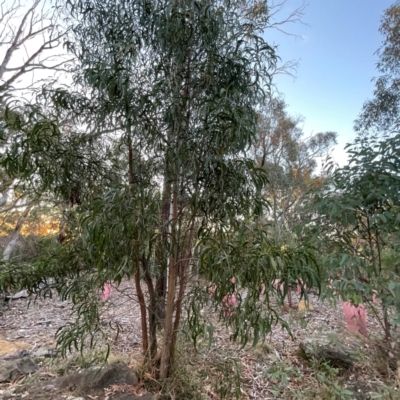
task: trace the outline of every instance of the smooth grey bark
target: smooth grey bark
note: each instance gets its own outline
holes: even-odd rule
[[[21,230],[32,208],[33,208],[34,202],[31,202],[26,208],[20,217],[8,243],[4,251],[3,256],[3,261],[8,261],[18,242],[20,235]]]

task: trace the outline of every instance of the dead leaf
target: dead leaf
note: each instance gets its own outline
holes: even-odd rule
[[[303,299],[304,300],[300,300],[298,304],[298,311],[303,311],[301,312],[308,311],[313,311],[314,309],[311,303],[309,302],[305,303],[307,302]]]

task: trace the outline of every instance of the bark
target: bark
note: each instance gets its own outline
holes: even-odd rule
[[[136,266],[135,275],[135,285],[139,304],[140,308],[141,319],[142,343],[143,353],[145,357],[145,361],[147,361],[150,355],[149,350],[149,343],[147,321],[147,315],[145,299],[143,293],[141,286],[140,273],[140,260],[135,261]],[[129,183],[131,194],[134,199],[135,196],[135,177],[133,165],[133,152],[131,136],[131,124],[129,120],[126,127],[128,135],[128,169]],[[140,251],[137,248],[136,251]]]
[[[20,217],[8,243],[3,253],[3,261],[8,261],[18,242],[20,235],[21,230],[35,202],[31,202],[26,208]]]
[[[160,240],[158,246],[157,256],[160,267],[160,275],[157,280],[156,285],[156,306],[157,322],[160,323],[165,318],[165,304],[167,277],[167,268],[168,262],[167,258],[168,234],[168,224],[170,216],[171,188],[171,184],[168,180],[168,173],[166,165],[164,176],[161,211],[160,234]]]
[[[174,326],[173,328],[171,346],[171,363],[173,366],[174,360],[174,351],[177,339],[178,329],[179,331],[180,320],[182,312],[182,303],[185,292],[186,282],[186,273],[190,262],[192,257],[192,245],[194,233],[194,223],[195,219],[193,215],[191,222],[189,226],[188,235],[189,235],[184,248],[185,252],[184,258],[180,260],[179,271],[180,271],[179,282],[179,292],[176,307]]]
[[[171,366],[172,354],[173,322],[175,300],[178,260],[178,249],[174,250],[173,255],[170,259],[169,268],[168,285],[167,298],[166,311],[164,331],[163,346],[161,357],[160,375],[160,379],[164,379],[168,378]],[[175,233],[176,223],[177,225],[178,207],[178,193],[177,182],[175,185],[173,196],[173,198],[172,232]]]
[[[388,340],[391,338],[391,325],[389,321],[388,313],[388,309],[385,305],[383,308],[384,330],[385,328],[385,339]]]
[[[143,353],[147,359],[148,353],[148,334],[147,330],[146,309],[144,296],[141,288],[140,279],[140,270],[138,265],[135,274],[135,285],[139,304],[141,317],[142,342]]]
[[[143,255],[141,260],[149,295],[148,322],[149,320],[149,354],[150,360],[153,364],[156,358],[157,352],[157,338],[156,334],[157,330],[156,300],[156,294],[154,288],[153,282],[149,270],[148,265],[148,261],[144,255]]]

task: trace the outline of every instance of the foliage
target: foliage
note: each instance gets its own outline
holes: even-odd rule
[[[205,334],[212,338],[212,327],[207,318],[199,312],[210,300],[209,291],[213,290],[211,298],[214,309],[227,326],[231,327],[231,338],[239,343],[244,347],[251,338],[253,347],[260,340],[264,340],[274,325],[279,323],[285,328],[290,330],[289,326],[279,315],[272,300],[275,296],[278,304],[282,304],[291,286],[300,278],[307,287],[320,287],[318,266],[315,261],[313,248],[305,242],[293,243],[293,246],[277,244],[269,235],[265,225],[240,222],[230,230],[219,231],[212,235],[208,234],[198,243],[197,248],[201,249],[200,258],[200,263],[203,267],[204,278],[213,284],[207,287],[197,287],[192,294],[189,311],[189,324],[195,344],[198,335]],[[223,306],[225,296],[237,296],[237,308],[231,317],[226,318],[226,311]],[[262,285],[265,285],[265,297],[260,295]],[[235,283],[230,279],[235,276]],[[278,280],[280,285],[273,284]]]
[[[27,124],[28,119],[24,114],[30,110],[23,110],[14,104],[12,112],[9,105],[15,101],[14,95],[18,97],[21,102],[32,100],[35,92],[39,90],[43,83],[54,80],[59,72],[68,70],[68,59],[65,53],[61,50],[61,46],[65,32],[61,27],[57,14],[49,1],[43,0],[33,0],[26,2],[12,1],[1,1],[0,20],[2,28],[0,34],[0,156],[1,162],[7,150],[12,151],[16,156],[17,149],[12,146],[12,139],[15,135],[20,139],[21,130],[25,132],[34,130],[33,124]],[[42,200],[48,200],[49,193],[43,193],[38,190],[40,179],[38,175],[31,176],[30,185],[23,181],[30,172],[28,165],[25,171],[12,169],[6,170],[0,165],[0,215],[23,208],[21,216],[17,221],[9,238],[2,257],[8,259],[15,251],[25,221],[32,209],[36,209],[42,195]],[[32,161],[36,162],[37,154],[32,154]],[[48,147],[51,143],[51,139],[44,144]],[[23,164],[28,164],[26,158]]]
[[[251,152],[255,160],[256,164],[267,171],[269,180],[264,193],[271,205],[271,209],[267,214],[268,219],[273,221],[277,230],[291,230],[299,222],[304,223],[304,219],[307,213],[306,208],[309,199],[310,191],[322,185],[324,177],[316,175],[317,160],[327,154],[330,149],[336,142],[336,133],[332,132],[319,133],[306,138],[301,126],[302,118],[289,115],[286,109],[286,105],[281,98],[272,98],[260,111],[257,123],[256,138],[251,148]]]
[[[400,4],[398,0],[394,4],[385,11],[381,21],[380,31],[383,36],[382,46],[378,49],[377,53],[379,60],[377,64],[378,71],[381,75],[375,80],[374,98],[366,102],[359,117],[356,122],[355,129],[360,132],[373,130],[387,133],[389,132],[398,133],[400,125],[400,87],[399,83],[400,51]]]
[[[399,161],[400,135],[380,141],[375,138],[357,139],[354,145],[349,146],[348,151],[350,156],[349,165],[333,170],[331,182],[320,195],[317,205],[321,223],[320,228],[325,242],[325,264],[328,269],[330,277],[334,279],[331,290],[341,295],[343,299],[349,299],[356,304],[363,302],[370,303],[375,292],[382,303],[386,335],[390,336],[388,309],[396,310],[392,323],[400,323],[400,279],[397,263],[393,261],[393,254],[399,254],[400,191],[400,166]]]
[[[284,250],[268,241],[264,227],[257,227],[257,219],[265,207],[262,190],[266,182],[266,173],[245,156],[245,151],[254,139],[258,104],[264,100],[276,62],[275,51],[259,35],[269,23],[268,8],[256,3],[213,1],[188,2],[179,0],[151,2],[133,1],[68,1],[63,11],[71,27],[68,48],[76,55],[77,67],[72,89],[44,89],[36,107],[25,109],[26,113],[7,107],[9,118],[4,131],[15,127],[17,135],[5,135],[9,141],[1,161],[8,174],[19,173],[25,182],[38,181],[41,193],[47,191],[60,198],[64,205],[64,221],[62,246],[55,241],[30,266],[10,262],[0,271],[0,285],[25,287],[43,295],[50,293],[41,287],[48,277],[54,278],[54,287],[62,298],[72,300],[77,319],[58,332],[57,337],[64,353],[102,340],[104,334],[98,316],[100,304],[98,293],[104,282],[112,280],[118,283],[127,278],[134,278],[141,314],[143,353],[153,375],[166,379],[173,371],[175,347],[183,308],[189,268],[198,261],[198,266],[217,289],[215,299],[220,301],[234,289],[226,282],[235,275],[241,288],[247,288],[248,296],[242,306],[250,314],[240,313],[226,322],[234,327],[233,339],[245,344],[254,330],[254,343],[265,336],[278,316],[270,305],[269,292],[265,297],[268,311],[262,319],[258,313],[260,306],[259,293],[261,282],[269,286],[272,275],[278,277],[287,288],[299,276],[310,285],[319,282],[312,251],[305,246]],[[194,339],[202,332],[199,308],[191,306],[190,311]],[[160,346],[157,325],[163,328]]]
[[[322,399],[353,399],[354,396],[352,392],[342,387],[342,383],[339,377],[339,371],[325,363],[311,362],[311,371],[306,375],[301,368],[293,364],[288,360],[284,360],[274,357],[272,364],[265,373],[273,384],[273,393],[276,398],[299,399],[307,399],[311,398]],[[301,391],[292,389],[302,383]],[[309,380],[305,386],[304,380]],[[287,385],[290,380],[291,386]]]

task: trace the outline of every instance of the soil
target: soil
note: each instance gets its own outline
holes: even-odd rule
[[[352,341],[355,336],[347,330],[341,306],[336,307],[320,300],[316,296],[310,295],[313,311],[299,313],[297,306],[299,299],[296,293],[292,294],[294,308],[286,307],[281,311],[283,318],[291,324],[292,337],[279,326],[275,327],[265,343],[254,348],[241,349],[229,340],[230,332],[215,319],[214,341],[211,348],[201,347],[195,352],[186,346],[183,350],[184,356],[181,360],[190,368],[189,357],[195,359],[197,372],[203,368],[212,374],[211,361],[231,357],[240,361],[243,382],[242,399],[261,399],[284,398],[276,395],[272,379],[266,372],[274,362],[288,362],[294,368],[298,368],[305,376],[312,371],[299,353],[299,342],[322,330],[336,332],[341,341]],[[72,320],[71,303],[67,301],[62,302],[55,298],[35,300],[31,298],[20,298],[9,302],[0,309],[0,340],[10,342],[17,348],[27,349],[31,352],[40,348],[51,348],[55,346],[54,336],[59,328]],[[104,327],[108,334],[112,354],[126,357],[132,362],[131,366],[139,363],[141,346],[140,317],[133,281],[124,283],[118,288],[113,288],[111,296],[104,305],[101,317]],[[354,392],[354,399],[367,399],[376,386],[382,384],[379,376],[358,366],[347,372],[345,378],[347,387]],[[358,338],[362,351],[367,354],[372,351],[374,340],[383,338],[383,331],[377,319],[367,315],[367,327],[370,339]],[[42,390],[36,390],[34,399],[51,399],[49,392],[45,390],[47,381],[56,375],[44,369],[39,378]],[[205,398],[212,399],[219,398],[213,389],[206,383],[208,377],[205,377],[204,392]],[[290,390],[302,390],[303,382],[293,379],[287,383]],[[0,388],[0,400],[10,388],[10,385],[2,384]],[[118,335],[109,327],[117,322],[123,329]],[[102,400],[108,397],[96,395],[98,397],[82,397],[86,400],[93,399]],[[20,398],[31,399],[30,394]],[[125,393],[115,393],[120,397]],[[143,389],[142,394],[147,394]]]

